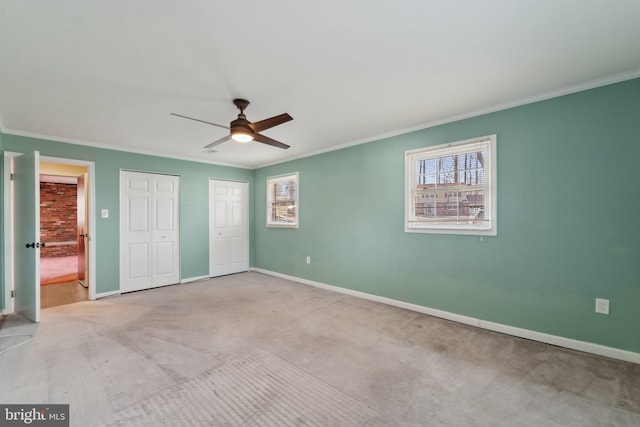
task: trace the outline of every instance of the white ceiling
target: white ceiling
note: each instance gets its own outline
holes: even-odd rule
[[[208,0],[92,0],[0,0],[0,125],[3,132],[167,156],[253,168],[483,112],[640,75],[640,0],[470,0],[338,1],[272,0],[268,1]],[[263,133],[292,146],[287,151],[257,143],[244,144],[225,142],[216,153],[202,153],[203,146],[226,135],[226,130],[169,115],[173,112],[226,125],[238,115],[231,101],[238,96],[251,100],[246,117],[253,122],[287,112],[295,119]]]

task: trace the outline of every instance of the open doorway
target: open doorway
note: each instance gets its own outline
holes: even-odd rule
[[[89,169],[85,166],[46,162],[40,162],[40,241],[45,243],[40,247],[40,307],[45,308],[89,300],[87,276],[88,252],[86,243],[88,226],[87,203],[85,184]]]
[[[4,151],[2,155],[3,160],[3,225],[5,232],[3,245],[4,249],[4,269],[3,273],[5,281],[3,314],[17,313],[34,322],[40,322],[40,288],[40,193],[39,188],[40,162],[46,162],[70,166],[82,166],[88,173],[85,181],[86,219],[92,219],[85,224],[86,230],[84,237],[87,268],[85,272],[89,300],[95,300],[97,296],[96,287],[96,241],[93,237],[95,233],[95,163],[91,161],[45,156],[40,156],[39,151],[27,151],[23,153]]]

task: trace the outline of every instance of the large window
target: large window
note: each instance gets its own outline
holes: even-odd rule
[[[290,174],[267,178],[267,227],[284,227],[297,228],[299,219],[298,192],[299,177],[297,172]]]
[[[496,135],[415,150],[405,152],[405,232],[411,232],[488,235],[497,235],[496,212]]]

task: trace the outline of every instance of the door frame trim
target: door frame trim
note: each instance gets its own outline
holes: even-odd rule
[[[11,202],[13,195],[12,182],[10,178],[11,170],[11,162],[13,158],[25,154],[19,152],[3,151],[3,204],[4,254],[4,304],[3,314],[10,314],[14,312],[14,301],[10,294],[14,287],[13,258],[13,206]],[[88,167],[88,179],[87,194],[88,211],[87,215],[90,219],[88,228],[90,237],[89,242],[89,300],[96,300],[96,246],[95,185],[95,162],[41,155],[40,161]]]
[[[73,159],[40,155],[40,161],[54,163],[87,167],[88,171],[88,186],[85,185],[88,195],[87,199],[89,224],[88,230],[89,234],[89,276],[88,274],[89,281],[88,292],[89,300],[96,300],[96,294],[96,223],[95,192],[95,162]]]
[[[23,154],[23,153],[4,151],[3,154],[3,222],[4,240],[3,244],[4,256],[4,294],[3,309],[2,313],[7,315],[14,312],[14,302],[10,292],[13,290],[13,206],[12,200],[13,188],[11,177],[12,169],[12,159]]]
[[[209,207],[208,214],[208,222],[209,226],[208,233],[208,239],[209,243],[208,248],[208,261],[209,267],[208,276],[209,278],[218,277],[220,276],[212,276],[211,259],[211,253],[213,248],[212,239],[214,215],[212,209],[212,196],[211,192],[213,181],[228,182],[235,183],[246,184],[247,193],[246,196],[246,241],[245,241],[247,261],[247,271],[251,270],[251,196],[250,198],[251,190],[251,186],[250,181],[229,179],[223,179],[210,177],[208,185],[208,203]]]

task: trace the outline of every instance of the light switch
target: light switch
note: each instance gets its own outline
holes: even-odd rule
[[[109,216],[109,210],[107,209],[102,209],[101,212],[101,218],[108,218]]]

